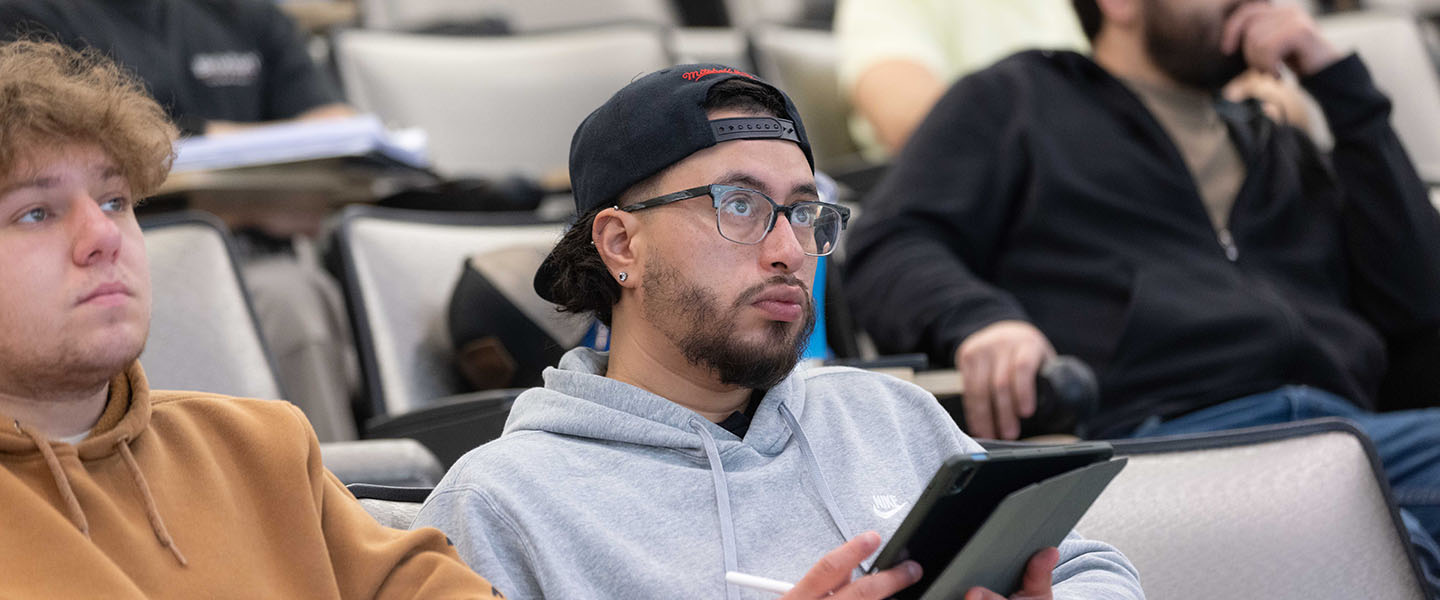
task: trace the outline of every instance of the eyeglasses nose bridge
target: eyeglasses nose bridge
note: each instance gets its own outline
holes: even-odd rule
[[[771,200],[771,211],[766,230],[766,235],[772,232],[778,221],[782,213],[787,221],[790,221],[793,209],[793,205],[780,205]]]
[[[773,232],[773,228],[778,225],[779,213],[783,212],[791,230],[791,235],[807,255],[816,256],[820,255],[813,253],[818,249],[812,248],[813,244],[803,236],[800,233],[796,228],[791,218],[797,208],[799,208],[803,205],[783,205],[775,204],[771,214],[770,227],[766,232],[766,237]]]

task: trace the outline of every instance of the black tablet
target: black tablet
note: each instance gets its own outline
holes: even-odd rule
[[[1083,442],[1074,444],[1020,449],[1004,449],[983,453],[953,456],[942,465],[900,526],[873,563],[872,572],[887,569],[907,559],[917,561],[924,571],[921,580],[897,594],[895,598],[907,600],[919,599],[939,577],[1000,504],[1010,495],[1027,487],[1093,464],[1106,461],[1114,454],[1111,445],[1103,442]]]

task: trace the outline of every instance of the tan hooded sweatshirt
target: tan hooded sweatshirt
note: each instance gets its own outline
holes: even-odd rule
[[[500,595],[459,561],[444,536],[432,528],[408,532],[384,528],[370,517],[334,476],[322,467],[317,438],[298,409],[285,402],[233,398],[194,392],[151,392],[138,362],[111,381],[107,407],[89,438],[75,445],[51,441],[10,418],[0,421],[0,598],[263,598],[267,599],[490,598]]]

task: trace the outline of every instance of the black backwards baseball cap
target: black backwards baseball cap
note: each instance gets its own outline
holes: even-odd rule
[[[782,90],[748,73],[720,64],[691,64],[671,67],[645,75],[625,86],[583,120],[572,138],[569,171],[578,216],[600,207],[614,205],[624,191],[694,153],[724,141],[743,139],[786,139],[799,145],[813,171],[815,161],[796,107]],[[724,81],[744,78],[776,92],[784,100],[785,118],[762,116],[709,120],[704,104],[711,88]],[[541,265],[534,279],[534,288],[542,298],[553,302],[550,291],[560,270],[551,253]]]

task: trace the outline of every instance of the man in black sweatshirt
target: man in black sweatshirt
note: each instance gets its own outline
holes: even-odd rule
[[[934,108],[870,199],[850,239],[847,286],[851,307],[882,351],[924,351],[939,363],[954,360],[965,378],[968,430],[982,437],[1016,438],[1019,420],[1033,413],[1035,369],[1056,350],[1081,357],[1097,369],[1103,401],[1089,431],[1100,437],[1205,431],[1322,416],[1352,417],[1375,439],[1400,503],[1436,534],[1440,528],[1440,411],[1372,414],[1390,344],[1440,331],[1440,219],[1388,122],[1390,106],[1356,56],[1343,56],[1319,35],[1312,20],[1297,7],[1242,0],[1074,0],[1094,53],[1023,52],[958,82]],[[1219,102],[1214,91],[1247,67],[1274,74],[1288,67],[1321,106],[1336,140],[1333,152],[1324,155],[1301,131],[1271,122],[1256,105]]]

